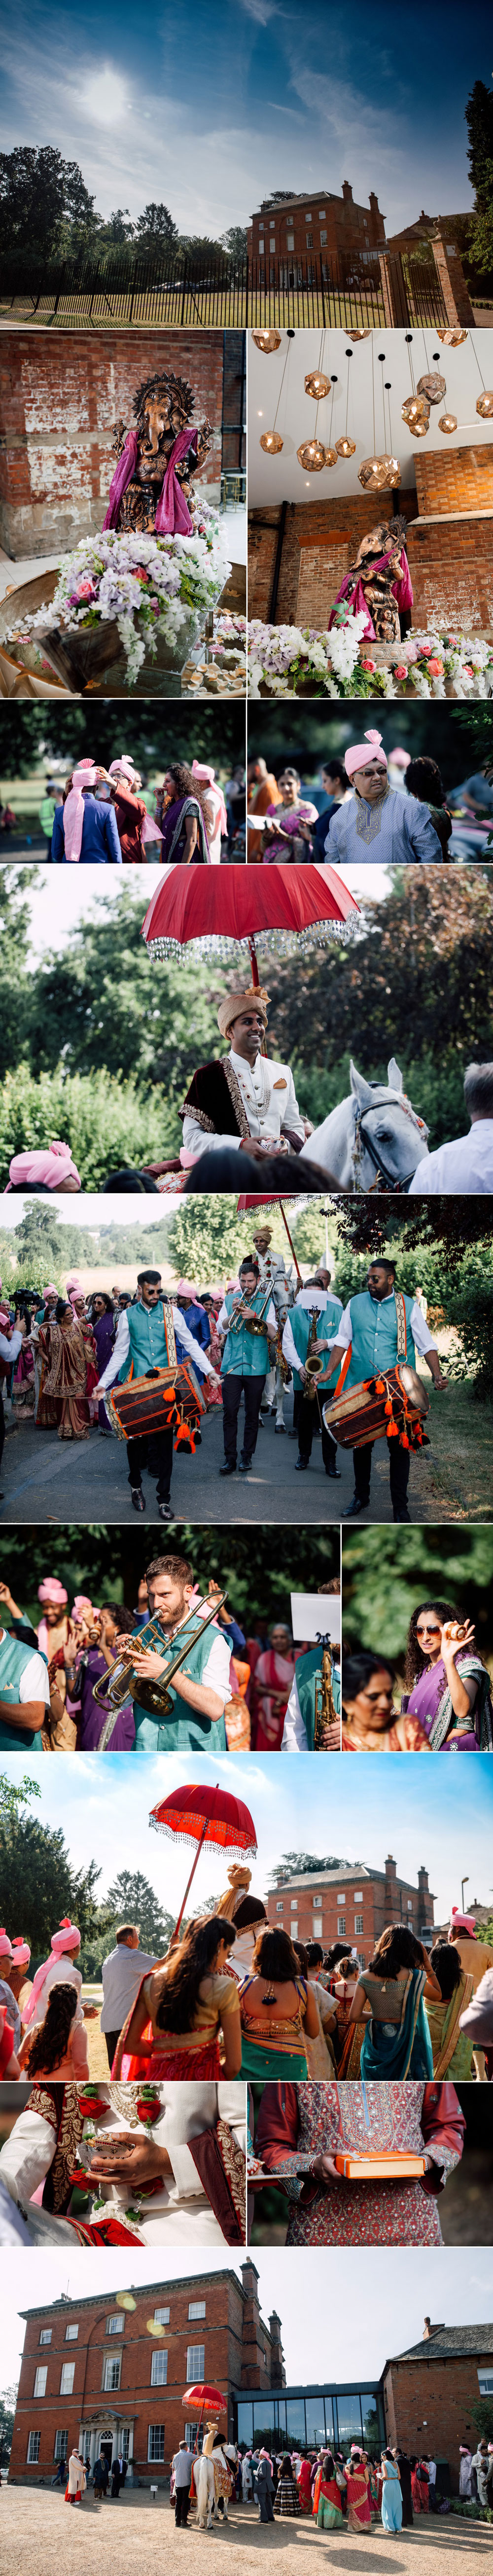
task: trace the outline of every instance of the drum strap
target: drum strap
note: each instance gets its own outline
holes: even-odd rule
[[[162,1306],[164,1328],[167,1354],[167,1364],[172,1368],[178,1365],[177,1360],[176,1345],[172,1309],[172,1305],[170,1301],[163,1299]],[[128,1374],[128,1380],[124,1382],[129,1384],[135,1373],[133,1358],[131,1356],[130,1368]]]
[[[407,1334],[405,1300],[401,1292],[394,1291],[394,1299],[396,1312],[397,1332],[397,1359],[405,1358],[407,1354]],[[350,1344],[344,1356],[335,1389],[335,1400],[342,1392],[351,1359],[352,1344]]]

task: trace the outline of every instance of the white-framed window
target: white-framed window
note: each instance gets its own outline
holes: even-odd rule
[[[321,246],[325,246],[327,243],[327,233],[326,229],[321,229],[320,234],[320,242]]]
[[[190,2302],[188,2308],[188,2321],[190,2322],[205,2318],[206,2312],[206,2302],[205,2300],[198,2302]]]
[[[276,1914],[283,1914],[283,1900],[276,1902]]]
[[[167,2384],[168,2358],[168,2350],[157,2349],[152,2353],[151,2364],[151,2386],[162,2386]]]
[[[346,1903],[346,1891],[338,1891],[337,1898],[337,1903],[343,1907]]]
[[[121,2360],[120,2355],[114,2357],[109,2355],[105,2357],[103,2387],[106,2393],[120,2388]]]
[[[264,238],[259,239],[259,253],[262,254],[264,253]]]
[[[40,2442],[41,2436],[39,2431],[31,2431],[28,2438],[27,2461],[28,2464],[36,2464],[39,2458]]]
[[[493,2371],[487,2372],[482,2369],[478,2369],[477,2375],[481,2397],[485,2397],[493,2394]]]
[[[354,1927],[356,1935],[361,1935],[363,1931],[363,1916],[359,1913],[355,1915]]]
[[[326,209],[320,207],[318,211],[319,220],[321,223],[325,221],[326,217]]]
[[[40,2332],[39,2341],[40,2346],[51,2345],[52,2337],[52,2329],[45,2329]]]
[[[353,1891],[353,1899],[355,1906],[363,1902],[363,1891],[355,1889]]]
[[[293,1941],[297,1939],[298,1935],[298,1919],[292,1918],[290,1926],[290,1936]]]
[[[407,1909],[408,1913],[412,1913],[413,1907],[413,1902],[412,1898],[407,1898]]]
[[[307,230],[306,237],[306,247],[311,249],[313,245],[313,236],[311,230],[309,233]]]
[[[130,2454],[130,2426],[126,2425],[121,2428],[120,2446],[122,2453],[124,2459],[128,2462]]]
[[[196,2437],[196,2425],[191,2422],[186,2422],[184,2429],[184,2437],[189,2448],[193,2451]]]
[[[205,2373],[205,2347],[201,2345],[193,2345],[187,2348],[186,2374],[187,2384],[190,2384],[197,2380],[203,2380]]]
[[[60,2395],[72,2394],[74,2384],[75,2366],[74,2362],[67,2362],[62,2365],[60,2387]]]
[[[35,2374],[34,2389],[33,2393],[35,2397],[44,2397],[46,2392],[47,2378],[47,2366],[39,2366],[36,2370]]]
[[[338,1938],[345,1938],[346,1934],[346,1921],[345,1916],[338,1916],[337,1923],[337,1934]]]
[[[148,2429],[148,2448],[147,2457],[149,2462],[165,2460],[165,2427],[163,2423],[150,2425]]]
[[[297,1898],[290,1899],[291,1912],[298,1912],[298,1903]]]
[[[112,2336],[122,2334],[124,2329],[124,2314],[121,2312],[117,2312],[107,2317],[105,2330],[107,2334]]]
[[[269,230],[270,228],[270,233],[275,233],[275,219],[270,221]],[[272,243],[271,246],[272,248]]]
[[[170,2310],[169,2306],[155,2308],[154,2313],[154,2324],[168,2324],[170,2321]]]
[[[67,2326],[65,2338],[66,2342],[75,2342],[78,2338],[79,2329],[78,2324],[71,2324]]]
[[[305,209],[305,220],[306,224],[311,223],[313,219],[312,214],[312,210]]]
[[[62,2428],[57,2430],[55,2434],[54,2453],[54,2462],[58,2461],[67,2454],[68,2432],[68,2428]]]
[[[295,244],[294,233],[287,233],[287,251],[294,251]]]

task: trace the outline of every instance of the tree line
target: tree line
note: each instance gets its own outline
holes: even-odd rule
[[[195,267],[208,264],[212,255],[223,260],[226,269],[246,255],[246,233],[241,226],[231,226],[218,241],[203,235],[181,235],[170,211],[163,202],[149,201],[136,218],[130,216],[128,208],[117,208],[105,219],[97,211],[78,164],[64,159],[59,150],[50,144],[36,148],[24,145],[0,156],[0,203],[4,251],[11,258],[15,254],[48,260],[96,257],[102,261],[116,251],[122,260],[141,254],[162,254],[166,260],[192,259]]]

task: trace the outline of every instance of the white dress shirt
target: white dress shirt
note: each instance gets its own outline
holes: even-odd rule
[[[0,1357],[5,1361],[14,1363],[19,1354],[22,1345],[23,1335],[19,1330],[14,1330],[9,1338],[0,1331]]]
[[[49,1710],[50,1704],[50,1685],[47,1664],[39,1652],[33,1651],[25,1665],[16,1686],[18,1693],[18,1705],[41,1701]],[[1,1648],[9,1633],[0,1627],[0,1703],[2,1699],[2,1679]],[[17,1640],[14,1633],[13,1642],[22,1646],[22,1640]]]
[[[156,1957],[121,1942],[102,1963],[103,2005],[99,2024],[103,2030],[120,2032],[128,2014],[134,2005],[142,1978],[153,1969]],[[145,1631],[139,1632],[145,1636]]]
[[[410,1328],[416,1349],[423,1356],[431,1349],[437,1348],[418,1303],[414,1301],[411,1308]],[[352,1340],[352,1322],[350,1308],[350,1302],[345,1308],[333,1337],[332,1348],[341,1346],[345,1349],[350,1347]],[[392,1301],[395,1293],[391,1291],[388,1298],[376,1302],[383,1303]]]
[[[281,1749],[291,1751],[305,1751],[309,1748],[306,1730],[300,1707],[295,1668],[292,1685],[286,1709]],[[301,1365],[297,1357],[297,1366]]]
[[[113,1385],[127,1357],[130,1347],[130,1335],[127,1310],[125,1308],[119,1317],[114,1347],[107,1365],[98,1382],[100,1390],[108,1389]],[[170,1304],[175,1333],[198,1370],[207,1376],[215,1374],[206,1352],[196,1341],[192,1335],[181,1311],[176,1305]]]
[[[207,2198],[188,2143],[208,2128],[214,2129],[220,2117],[232,2130],[244,2154],[246,2150],[246,2085],[237,2082],[201,2083],[159,2083],[160,2118],[152,2124],[152,2142],[167,2151],[173,2172],[163,2175],[161,2190],[139,2204],[138,2189],[119,2178],[93,2186],[92,2217],[100,2215],[100,2206],[128,2225],[127,2212],[137,2207],[136,2241],[153,2246],[175,2244],[184,2248],[196,2241],[198,2247],[211,2243],[224,2249],[224,2237]],[[43,2116],[28,2109],[20,2113],[0,2154],[0,2184],[4,2182],[13,2200],[26,2207],[47,2176],[55,2154],[56,2140],[54,2126]],[[133,2113],[134,2086],[129,2086],[129,2115],[120,2108],[123,2088],[98,2081],[98,2094],[109,2106],[95,2126],[95,2137],[103,2146],[105,2136],[135,2127],[136,2140],[143,2135]],[[90,2161],[86,2148],[78,2148],[82,2160]]]
[[[493,1117],[475,1120],[468,1134],[448,1142],[419,1161],[410,1184],[409,1194],[493,1194]]]
[[[299,1372],[304,1365],[294,1339],[290,1314],[288,1312],[282,1335],[282,1350],[289,1367]],[[330,1296],[330,1291],[327,1296],[322,1290],[312,1288],[297,1298],[296,1305],[303,1306],[305,1310],[322,1314]],[[339,1340],[339,1324],[329,1339],[323,1332],[321,1338],[328,1341],[330,1349]],[[341,1301],[331,1301],[339,1303],[341,1319],[343,1310]]]
[[[274,1305],[271,1298],[264,1316],[261,1320],[268,1335],[274,1339],[277,1335],[278,1321]],[[226,1300],[222,1305],[217,1318],[217,1329],[219,1334],[228,1333],[232,1328],[232,1318],[227,1309]]]
[[[305,1139],[305,1131],[298,1107],[291,1070],[289,1066],[258,1054],[253,1068],[231,1048],[230,1062],[238,1083],[251,1137],[264,1144],[267,1150],[279,1145],[282,1126],[303,1143]],[[186,1151],[198,1156],[211,1149],[231,1148],[238,1150],[245,1140],[231,1132],[208,1134],[191,1113],[185,1117],[183,1129],[183,1146]]]

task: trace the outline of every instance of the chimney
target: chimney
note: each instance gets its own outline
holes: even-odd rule
[[[273,2311],[269,2318],[269,2330],[271,2342],[270,2369],[270,2387],[282,2387],[285,2383],[284,2359],[281,2335],[281,2322],[277,2312]]]
[[[342,183],[342,196],[344,201],[352,201],[353,194],[352,189],[352,185],[346,181]]]
[[[444,2330],[444,2321],[436,2321],[432,2323],[429,2317],[425,2317],[423,2333],[423,2339],[429,2339],[436,2334],[441,2334]]]

